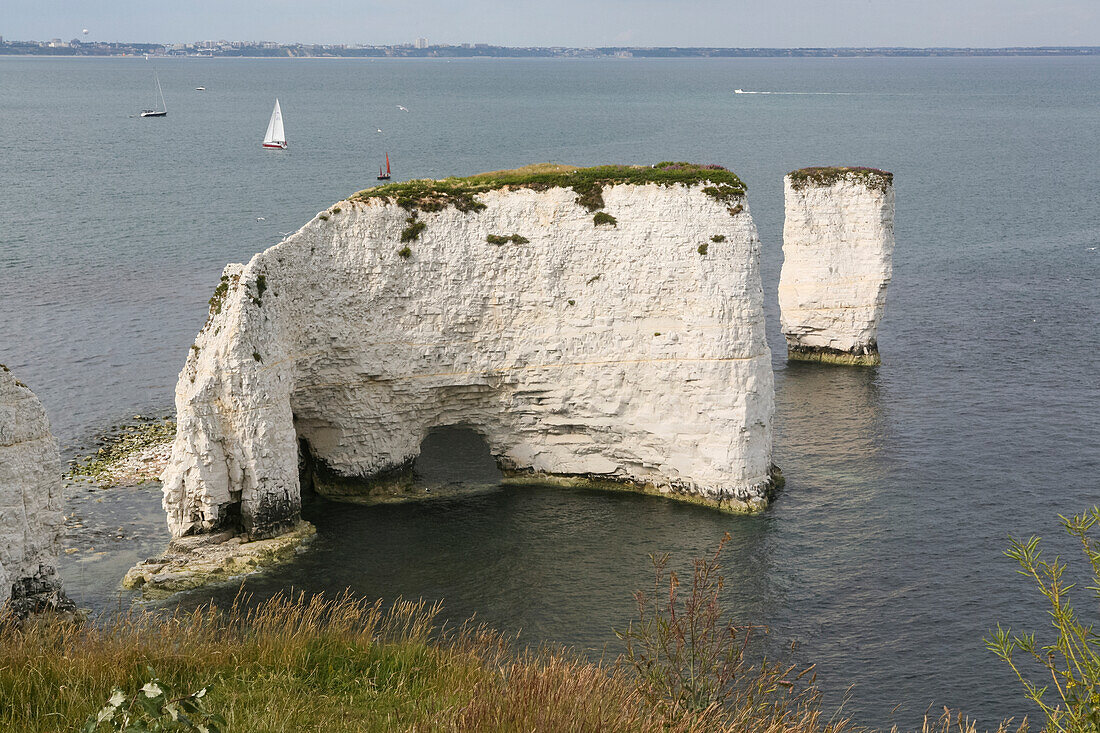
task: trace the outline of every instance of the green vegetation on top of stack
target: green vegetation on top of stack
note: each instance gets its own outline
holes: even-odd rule
[[[863,167],[825,166],[827,167],[809,167],[793,171],[787,174],[793,189],[800,190],[809,186],[829,186],[843,180],[862,184],[871,189],[884,190],[893,183],[893,173],[875,168]]]
[[[439,211],[451,205],[461,211],[477,211],[486,207],[475,196],[489,191],[510,188],[524,188],[540,191],[556,187],[571,188],[577,193],[577,203],[593,211],[603,208],[602,188],[606,185],[639,185],[652,184],[665,185],[710,183],[708,194],[722,200],[745,194],[746,186],[736,175],[722,166],[666,161],[651,166],[631,165],[608,165],[585,168],[559,164],[537,164],[515,169],[489,172],[461,178],[455,177],[439,180],[423,179],[387,184],[363,190],[350,197],[351,201],[366,201],[373,198],[391,201],[410,211]]]

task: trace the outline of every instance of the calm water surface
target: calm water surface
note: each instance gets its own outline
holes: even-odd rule
[[[136,119],[154,92],[150,64],[139,59],[1,59],[0,68],[0,358],[40,394],[61,440],[70,450],[108,423],[170,407],[174,383],[222,267],[265,248],[333,202],[372,183],[380,157],[389,151],[397,179],[470,173],[543,161],[585,164],[683,159],[725,164],[745,178],[762,241],[770,339],[777,373],[776,459],[789,480],[782,498],[761,517],[739,518],[643,496],[496,485],[482,446],[447,431],[432,437],[422,466],[432,482],[466,481],[478,487],[464,497],[408,506],[364,508],[313,501],[305,510],[321,531],[312,549],[280,573],[247,581],[261,596],[290,585],[311,592],[350,588],[367,596],[443,598],[453,619],[474,614],[531,642],[550,640],[601,651],[631,616],[631,592],[647,582],[647,553],[668,551],[684,561],[731,532],[728,605],[740,620],[769,624],[775,649],[795,640],[797,659],[815,662],[833,704],[853,685],[845,709],[868,725],[912,724],[930,704],[956,706],[984,721],[1028,712],[1009,674],[983,648],[981,636],[998,621],[1042,629],[1043,611],[1002,553],[1008,533],[1056,535],[1057,516],[1100,503],[1100,179],[1100,59],[498,60],[158,60],[170,116]],[[775,296],[781,259],[782,174],[798,166],[832,163],[874,165],[897,174],[897,246],[878,370],[848,370],[785,364]],[[117,579],[131,562],[156,551],[167,540],[155,486],[104,492],[75,489],[63,571],[72,595],[100,611],[117,607]],[[281,98],[291,149],[273,154],[259,145],[275,95]],[[830,94],[732,95],[732,89]],[[233,589],[184,598],[187,605],[233,593]]]

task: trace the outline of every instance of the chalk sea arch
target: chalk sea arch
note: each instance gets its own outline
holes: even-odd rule
[[[297,522],[300,510],[299,445],[308,446],[311,474],[322,494],[360,493],[390,499],[431,428],[461,423],[480,432],[506,475],[531,480],[611,482],[738,511],[764,507],[773,483],[771,457],[772,373],[764,326],[758,239],[739,180],[726,170],[666,163],[656,168],[607,167],[419,182],[369,189],[324,211],[291,237],[240,265],[228,266],[177,386],[178,433],[164,481],[169,524],[175,536],[229,528],[254,538],[275,535]]]

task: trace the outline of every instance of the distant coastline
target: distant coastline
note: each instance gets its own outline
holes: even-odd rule
[[[955,47],[839,47],[765,48],[675,47],[515,47],[475,44],[422,46],[412,45],[279,44],[272,42],[213,41],[183,44],[123,43],[87,42],[77,39],[67,42],[57,39],[46,41],[8,41],[0,39],[0,55],[124,57],[129,56],[186,57],[315,58],[789,58],[927,57],[1100,56],[1100,46],[1056,46],[977,48]]]

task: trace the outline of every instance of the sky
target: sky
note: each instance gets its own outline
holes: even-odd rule
[[[268,0],[260,1],[225,0],[0,0],[0,35],[7,40],[72,39],[88,28],[88,40],[173,43],[206,40],[265,40],[287,43],[395,44],[425,37],[432,43],[484,43],[513,46],[712,46],[737,47],[858,46],[945,46],[1100,45],[1100,0]]]

